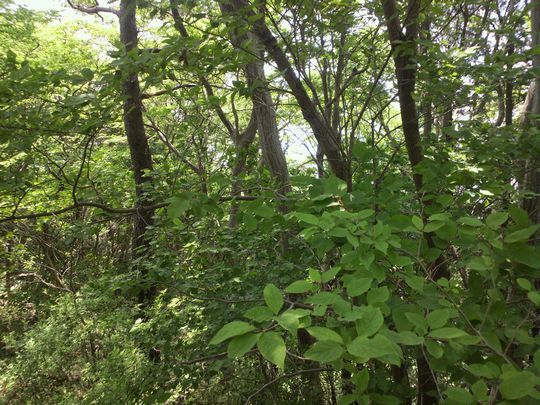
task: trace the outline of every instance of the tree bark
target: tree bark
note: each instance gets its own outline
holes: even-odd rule
[[[525,162],[525,173],[523,183],[523,189],[533,193],[533,196],[524,198],[522,202],[522,207],[528,214],[532,222],[536,224],[540,224],[540,159],[537,157],[532,157]],[[534,127],[540,130],[540,78],[536,78],[529,87],[522,123],[526,127]],[[533,0],[533,6],[531,10],[532,46],[534,48],[540,46],[540,0]],[[533,68],[540,69],[540,55],[536,53],[533,58]]]
[[[143,110],[140,87],[137,73],[132,66],[128,66],[123,74],[122,93],[124,98],[123,111],[123,118],[125,131],[130,151],[136,191],[136,207],[148,206],[153,204],[151,195],[152,187],[152,176],[153,166],[152,157],[145,131],[143,119]],[[136,19],[136,0],[121,0],[120,5],[119,19],[120,39],[128,54],[138,47],[138,37]],[[147,253],[149,245],[144,233],[153,222],[154,210],[145,209],[137,212],[133,218],[132,255],[135,266],[138,266],[138,260]],[[139,297],[140,302],[150,301],[154,293],[152,288],[143,287]],[[142,267],[141,272],[143,277],[147,274]]]
[[[254,47],[254,53],[257,59],[245,64],[244,69],[248,85],[252,90],[251,99],[253,104],[263,159],[271,174],[278,181],[280,188],[280,193],[290,192],[289,176],[287,164],[284,152],[282,148],[279,136],[276,113],[272,98],[268,89],[266,76],[264,70],[264,62],[263,57],[264,51],[260,46],[256,37],[249,34],[242,34],[232,31],[230,34],[233,45],[238,49],[241,49],[243,43],[250,40]],[[236,5],[226,1],[220,1],[219,6],[224,16],[230,16],[240,12]]]
[[[409,0],[404,21],[403,28],[401,23],[395,0],[381,0],[389,38],[394,57],[395,70],[403,132],[410,163],[413,168],[423,161],[424,157],[420,142],[419,123],[416,104],[414,100],[414,96],[417,67],[415,59],[416,53],[416,41],[418,37],[418,19],[420,11],[420,0]],[[426,405],[436,404],[439,400],[431,394],[437,391],[437,382],[427,360],[422,354],[417,357],[418,377],[418,403]],[[430,276],[435,280],[445,277],[449,277],[448,270],[443,257],[441,255],[435,262],[430,265]],[[432,202],[422,200],[423,176],[418,173],[414,173],[413,178],[416,189],[420,197],[421,204],[428,205]],[[432,234],[424,232],[424,237],[429,247],[435,247]]]
[[[251,28],[251,32],[255,35],[264,47],[271,58],[273,59],[288,85],[296,100],[302,112],[303,117],[309,124],[317,141],[324,153],[334,174],[339,178],[347,182],[350,189],[351,185],[351,180],[347,162],[340,145],[339,138],[331,126],[325,119],[309,96],[302,83],[288,59],[287,55],[279,46],[277,40],[269,29],[265,22],[264,18],[260,18],[253,22],[248,22]],[[243,14],[245,18],[253,17],[254,13],[250,9],[250,4],[245,0],[232,0],[231,2],[239,14]]]

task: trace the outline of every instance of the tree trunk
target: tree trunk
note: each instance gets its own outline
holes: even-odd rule
[[[152,172],[153,168],[152,158],[145,131],[143,119],[143,110],[140,87],[137,73],[132,66],[128,66],[123,74],[122,94],[124,98],[123,111],[123,118],[125,131],[129,146],[136,190],[136,208],[151,205]],[[138,47],[138,38],[136,20],[136,0],[122,0],[120,4],[120,38],[127,54]],[[145,238],[146,229],[153,224],[154,210],[142,209],[133,217],[132,255],[135,266],[139,265],[138,261],[148,250],[148,242]],[[141,291],[139,298],[141,302],[149,301],[153,295],[153,289],[144,287]],[[141,272],[144,278],[146,272],[141,267]]]
[[[522,207],[528,214],[532,222],[536,224],[540,224],[540,159],[537,157],[530,157],[525,164],[525,173],[523,183],[523,189],[533,193],[533,196],[524,198],[522,202]],[[536,78],[529,87],[522,124],[526,127],[535,127],[540,129],[540,78]],[[531,10],[532,40],[532,48],[540,46],[540,0],[534,0]],[[540,69],[540,55],[536,53],[533,58],[533,68]]]
[[[265,22],[264,18],[260,18],[250,24],[252,33],[257,37],[275,63],[282,74],[297,102],[302,112],[303,117],[309,124],[317,141],[321,147],[327,159],[332,170],[337,177],[347,182],[349,189],[351,182],[350,175],[347,162],[340,145],[338,136],[332,129],[309,96],[302,83],[288,59],[286,54],[278,45],[277,40],[271,32]],[[253,17],[253,13],[250,9],[250,4],[244,0],[232,0],[230,3],[234,5],[235,11],[247,18]]]
[[[424,158],[420,142],[419,121],[414,96],[417,66],[415,61],[416,49],[416,42],[418,35],[418,18],[420,11],[420,0],[409,0],[403,27],[402,27],[397,8],[394,0],[381,0],[390,41],[394,56],[395,70],[403,131],[410,163],[413,168],[421,162]],[[437,382],[426,358],[422,354],[417,358],[418,374],[418,403],[426,405],[438,403],[437,397],[430,395],[437,392]],[[449,277],[448,269],[442,256],[430,265],[430,276],[435,280],[445,277]],[[430,205],[431,201],[422,201],[421,196],[423,184],[422,174],[414,173],[413,178],[416,189],[419,194],[421,204]],[[424,237],[429,247],[435,247],[432,234],[424,232]]]

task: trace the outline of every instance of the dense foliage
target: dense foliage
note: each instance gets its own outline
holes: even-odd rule
[[[538,403],[540,399],[540,248],[540,1],[500,0],[198,0],[66,1],[67,12],[37,12],[0,0],[0,403],[54,404],[58,403],[299,404],[400,404]]]

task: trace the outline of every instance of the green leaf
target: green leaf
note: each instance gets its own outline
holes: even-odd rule
[[[373,215],[376,212],[372,209],[365,209],[356,213],[356,217],[360,220],[365,219]]]
[[[257,334],[248,333],[246,334],[234,337],[229,343],[227,351],[228,357],[232,359],[241,357],[249,351],[256,343],[258,338]]]
[[[343,347],[339,343],[329,340],[323,340],[315,343],[304,355],[307,358],[318,362],[327,363],[334,361],[340,358],[344,351]]]
[[[413,216],[412,218],[412,222],[415,227],[419,230],[422,231],[424,227],[423,219],[418,216]]]
[[[410,322],[416,327],[418,332],[422,334],[426,332],[427,330],[427,322],[425,318],[422,314],[415,312],[407,312],[406,311],[405,316],[409,322]]]
[[[390,295],[389,292],[388,287],[385,286],[370,290],[368,293],[367,298],[368,303],[371,305],[378,303],[381,303],[387,301]]]
[[[367,368],[363,368],[363,369],[355,373],[351,376],[351,380],[355,385],[355,391],[358,393],[364,392],[367,389],[369,381],[369,372]]]
[[[539,293],[535,291],[529,291],[527,295],[528,299],[532,302],[537,306],[540,306],[540,293]]]
[[[434,330],[433,331],[429,333],[429,336],[434,338],[437,339],[452,339],[459,338],[464,336],[468,336],[468,333],[460,329],[453,327],[445,327],[447,328],[442,328]]]
[[[313,286],[313,284],[307,281],[303,280],[299,280],[292,283],[286,288],[285,287],[285,292],[291,294],[296,294],[305,293],[312,290]]]
[[[526,241],[540,228],[540,224],[536,224],[521,230],[515,231],[507,235],[504,240],[505,243],[514,243],[519,242]]]
[[[427,224],[424,228],[424,232],[429,232],[427,233],[433,232],[438,229],[442,228],[446,223],[445,222],[435,221],[436,222],[431,222]]]
[[[500,390],[503,398],[511,400],[522,398],[530,394],[534,389],[536,382],[536,377],[533,373],[526,371],[514,371],[509,373],[504,373],[501,377],[502,381],[500,385]]]
[[[273,209],[267,205],[265,204],[261,204],[253,210],[254,214],[264,218],[268,218],[272,217],[275,213]]]
[[[405,281],[409,287],[410,287],[414,290],[420,292],[422,292],[424,287],[424,278],[419,276],[413,275],[409,275],[404,277]]]
[[[334,266],[329,270],[320,274],[320,282],[325,283],[329,282],[331,280],[338,274],[342,267],[338,266]]]
[[[274,332],[266,332],[261,335],[258,340],[257,346],[262,356],[269,361],[274,364],[281,369],[284,369],[284,364],[286,353],[286,347],[284,342],[282,338],[278,333]]]
[[[533,285],[532,284],[529,280],[523,278],[519,278],[516,280],[518,285],[523,289],[527,291],[531,291],[533,289]]]
[[[275,285],[271,284],[267,284],[263,291],[264,299],[267,305],[272,311],[274,314],[278,314],[284,303],[284,301],[281,292]]]
[[[495,364],[491,362],[487,362],[482,364],[476,364],[464,365],[465,370],[469,371],[469,372],[477,377],[484,377],[482,378],[492,379],[496,378],[500,375],[500,371],[499,367]]]
[[[440,344],[434,341],[429,340],[425,340],[424,345],[426,348],[429,354],[435,358],[438,359],[442,357],[444,353],[444,351]]]
[[[244,314],[244,316],[249,319],[253,320],[256,322],[263,322],[270,321],[273,317],[273,313],[268,307],[264,306],[258,306],[248,309]]]
[[[443,327],[448,321],[450,317],[450,311],[447,309],[438,309],[430,312],[427,318],[427,323],[431,329],[435,329]]]
[[[495,212],[488,215],[488,216],[485,221],[488,226],[492,229],[496,230],[497,229],[504,223],[508,220],[508,213],[504,212]]]
[[[312,225],[319,225],[319,218],[314,215],[306,213],[302,213],[296,212],[292,215],[302,221]]]
[[[345,394],[347,395],[343,395],[338,401],[337,405],[348,405],[352,404],[358,400],[358,396],[354,394]]]
[[[470,404],[474,403],[474,399],[472,395],[466,390],[462,388],[456,387],[451,387],[446,390],[445,393],[448,398],[449,399],[454,402],[461,404]]]
[[[290,332],[292,335],[296,335],[298,327],[299,327],[299,316],[293,313],[288,312],[284,312],[284,313],[277,317],[276,319],[279,325]]]
[[[384,361],[390,364],[394,364],[398,365],[401,363],[402,353],[398,345],[393,342],[386,337],[380,334],[378,334],[372,338],[362,337],[358,337],[351,342],[347,347],[348,352],[353,355],[364,361],[374,358]]]
[[[306,329],[309,334],[314,337],[318,340],[323,341],[332,341],[343,344],[343,340],[341,336],[336,332],[329,328],[325,327],[317,326],[313,326],[315,327],[310,327]]]
[[[474,397],[475,400],[480,401],[486,401],[488,398],[487,393],[489,389],[487,385],[485,384],[483,380],[480,380],[471,385],[471,389],[473,393]]]
[[[242,321],[233,321],[223,326],[214,336],[211,340],[209,344],[214,345],[218,344],[230,338],[235,336],[242,335],[255,329],[252,325]]]
[[[191,201],[183,198],[176,197],[172,197],[166,201],[170,203],[168,204],[167,211],[168,217],[171,219],[178,218],[188,210],[191,206]]]
[[[470,217],[460,217],[457,222],[462,224],[465,225],[473,227],[481,227],[484,225],[482,221],[476,218]]]
[[[347,294],[351,297],[359,296],[363,294],[368,291],[372,283],[373,279],[371,278],[353,278],[344,284],[347,290]]]
[[[370,336],[376,333],[381,327],[384,323],[384,318],[380,309],[371,306],[362,307],[362,317],[356,321],[356,329],[359,336]]]
[[[420,345],[424,343],[424,338],[410,331],[402,331],[404,332],[396,333],[396,340],[395,338],[396,343],[398,343],[402,345]]]

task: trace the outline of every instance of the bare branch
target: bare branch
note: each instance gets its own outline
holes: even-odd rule
[[[328,371],[333,371],[333,368],[314,368],[310,369],[300,370],[296,372],[281,375],[272,380],[265,384],[261,387],[255,392],[248,397],[244,404],[244,405],[248,405],[252,399],[267,388],[278,382],[283,379],[292,377],[303,374],[314,373],[318,373]]]
[[[120,11],[111,7],[103,7],[98,5],[90,7],[81,5],[74,4],[72,0],[67,0],[68,4],[73,8],[77,10],[88,14],[111,13],[117,16],[118,18],[120,15]]]

